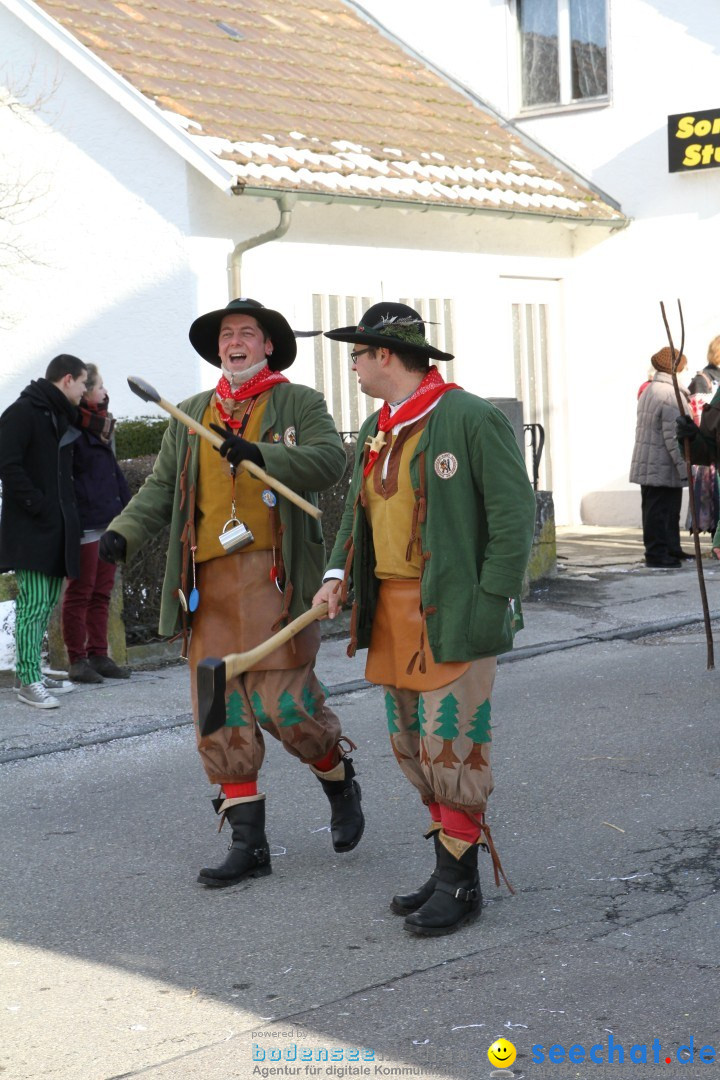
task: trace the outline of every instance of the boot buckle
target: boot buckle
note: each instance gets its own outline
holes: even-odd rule
[[[460,887],[455,891],[454,898],[457,900],[463,902],[474,902],[478,897],[478,888],[467,889]]]

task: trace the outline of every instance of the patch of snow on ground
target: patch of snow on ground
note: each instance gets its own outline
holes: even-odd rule
[[[14,668],[15,662],[15,642],[14,638],[15,620],[15,601],[0,602],[0,670],[9,670]]]

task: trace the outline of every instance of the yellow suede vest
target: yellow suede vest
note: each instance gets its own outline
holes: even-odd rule
[[[205,438],[200,441],[196,502],[196,563],[226,555],[218,537],[231,515],[232,485],[230,466],[218,453]],[[263,484],[242,469],[235,478],[236,515],[253,534],[254,541],[240,551],[256,551],[272,549],[273,544],[271,521],[272,512],[262,500]],[[243,436],[250,441],[259,442],[262,417],[271,391],[267,391],[255,398],[255,404]],[[223,426],[213,398],[201,421],[205,427],[213,423]]]
[[[409,463],[422,433],[423,423],[419,429],[414,424],[411,433],[403,428],[392,440],[387,451],[383,450],[365,484],[366,507],[372,531],[376,560],[375,575],[380,579],[398,578],[407,579],[419,579],[421,563],[417,544],[412,544],[409,561],[407,557],[415,499],[410,480]],[[383,461],[389,456],[390,461],[385,481],[382,480]]]

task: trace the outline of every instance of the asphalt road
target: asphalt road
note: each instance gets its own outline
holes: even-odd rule
[[[330,847],[325,799],[317,782],[276,745],[270,745],[264,774],[273,875],[234,889],[210,892],[194,882],[198,867],[222,856],[227,840],[217,829],[189,727],[0,766],[3,829],[0,838],[0,1075],[3,1080],[119,1080],[225,1080],[275,1076],[344,1080],[357,1076],[417,1076],[427,1080],[483,1080],[490,1077],[581,1078],[603,1076],[612,1042],[614,1077],[641,1076],[642,1047],[666,1079],[712,1077],[720,1065],[700,1061],[699,1049],[712,1045],[720,1061],[718,929],[720,731],[717,672],[705,672],[702,635],[679,632],[632,642],[614,640],[502,665],[494,698],[494,760],[496,788],[489,822],[516,897],[493,886],[489,857],[481,859],[486,904],[481,921],[447,938],[416,940],[387,909],[392,892],[420,884],[432,864],[430,847],[421,834],[426,816],[389,752],[381,692],[373,689],[335,699],[346,730],[361,747],[355,757],[368,821],[363,843],[350,855],[335,855]],[[508,1069],[493,1069],[487,1047],[500,1036],[514,1043],[518,1057]],[[677,1050],[692,1040],[694,1063],[677,1063]]]

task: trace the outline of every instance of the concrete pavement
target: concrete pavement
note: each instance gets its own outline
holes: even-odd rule
[[[263,771],[274,873],[263,880],[214,893],[195,884],[196,868],[223,858],[227,834],[217,835],[187,713],[187,673],[179,666],[134,674],[130,682],[78,690],[48,714],[16,704],[10,688],[2,690],[2,726],[21,725],[7,738],[5,753],[15,754],[0,770],[0,1074],[4,1080],[296,1080],[351,1080],[382,1076],[397,1080],[593,1080],[609,1065],[629,1080],[637,1062],[657,1060],[666,1079],[704,1080],[714,1069],[697,1056],[703,1046],[720,1053],[718,937],[719,915],[717,672],[707,672],[694,569],[648,571],[638,565],[637,537],[602,534],[561,540],[564,570],[527,601],[525,644],[503,662],[493,701],[495,791],[490,815],[494,838],[517,895],[494,887],[487,857],[480,867],[485,903],[481,921],[446,938],[415,940],[388,910],[389,896],[424,881],[432,856],[422,834],[426,814],[399,772],[386,738],[382,691],[362,686],[363,660],[345,661],[342,642],[325,643],[321,670],[345,728],[360,745],[356,757],[367,819],[364,841],[350,855],[333,855],[327,832],[327,805],[318,785],[272,744]],[[486,1050],[501,1035],[515,1045],[518,1057],[508,1069],[492,1068]],[[711,607],[720,607],[714,565],[707,565]]]
[[[695,563],[688,563],[679,570],[650,570],[643,565],[641,530],[581,527],[558,530],[558,574],[536,585],[524,603],[525,627],[517,636],[515,650],[500,660],[505,663],[605,640],[630,639],[696,624],[703,619]],[[61,698],[60,709],[41,711],[19,703],[13,690],[10,672],[0,678],[0,763],[190,724],[188,673],[184,664],[180,662],[134,671],[129,682],[107,680],[101,686],[81,686]],[[365,652],[348,659],[346,638],[325,638],[317,661],[317,672],[334,699],[364,686]],[[720,620],[720,562],[703,560],[710,613]]]

